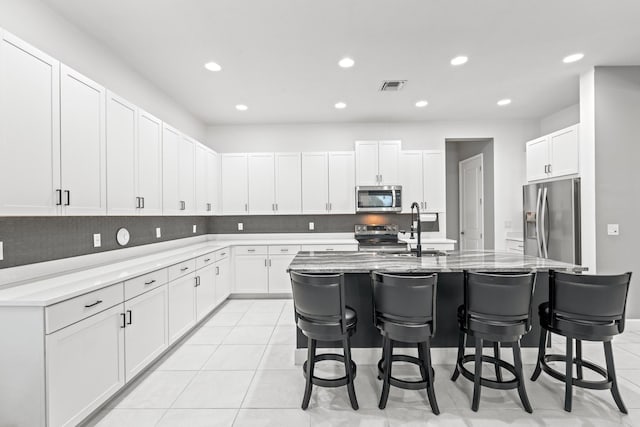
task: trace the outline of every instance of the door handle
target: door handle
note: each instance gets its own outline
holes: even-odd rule
[[[129,316],[127,323],[127,325],[131,325],[132,323],[132,310],[127,310],[127,312]]]
[[[65,190],[64,192],[66,196],[66,201],[65,206],[69,206],[70,204],[70,190]]]
[[[538,188],[537,198],[536,205],[536,218],[535,222],[536,232],[536,236],[537,252],[539,257],[542,257],[542,253],[540,235],[541,231],[540,216],[540,211],[541,199],[542,189]]]
[[[58,206],[62,205],[62,191],[63,190],[59,189],[54,190],[56,191],[57,200],[56,205]]]
[[[548,244],[546,236],[545,224],[545,220],[547,207],[547,187],[544,187],[542,195],[542,199],[541,218],[540,222],[541,224],[541,228],[540,233],[541,231],[542,247],[543,257],[548,259]]]

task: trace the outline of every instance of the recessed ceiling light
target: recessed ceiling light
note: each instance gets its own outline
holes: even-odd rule
[[[468,57],[466,56],[457,56],[450,61],[451,65],[456,66],[462,65],[466,63],[468,61]]]
[[[566,56],[567,57],[563,58],[563,62],[566,63],[571,63],[576,62],[582,59],[583,59],[584,55],[583,53],[576,53]]]
[[[347,104],[343,102],[339,102],[334,105],[336,109],[342,109],[346,108]]]
[[[498,107],[499,106],[505,106],[510,104],[511,103],[511,99],[502,99],[497,102]]]
[[[222,70],[221,66],[215,62],[208,62],[203,66],[208,70],[213,72],[217,72]]]
[[[426,100],[420,100],[415,103],[415,106],[420,108],[425,107],[429,104],[428,103]]]
[[[352,58],[346,57],[344,58],[342,58],[338,63],[339,66],[343,68],[349,68],[354,66],[355,62]]]
[[[244,111],[248,110],[248,106],[243,104],[239,104],[235,106],[236,109],[240,111]]]

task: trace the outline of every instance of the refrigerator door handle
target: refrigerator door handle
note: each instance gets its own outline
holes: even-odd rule
[[[547,232],[545,228],[545,216],[547,208],[547,187],[545,187],[543,191],[542,200],[542,208],[540,212],[541,214],[541,221],[542,228],[540,232],[542,240],[542,250],[544,258],[548,258],[548,253],[547,240],[546,236]]]
[[[540,213],[541,195],[542,189],[538,187],[536,206],[536,219],[535,217],[536,234],[535,232],[536,237],[537,249],[538,257],[543,257],[541,248],[540,233],[541,235]]]

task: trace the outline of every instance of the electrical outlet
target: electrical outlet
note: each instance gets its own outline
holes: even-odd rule
[[[101,234],[99,233],[95,234],[93,234],[93,244],[94,248],[102,247],[101,246]]]
[[[243,231],[244,227],[243,228],[243,223],[237,223],[238,232],[239,231]]]
[[[158,227],[154,230],[156,230],[156,238],[161,238],[161,229],[162,228]]]
[[[309,230],[312,231],[316,228],[315,227],[314,222],[309,222]]]
[[[4,242],[0,241],[0,260],[1,262],[4,258],[3,247],[3,243]]]
[[[619,224],[607,224],[607,234],[613,236],[618,236],[619,234]]]
[[[193,225],[192,229],[193,233],[196,233],[197,231],[197,225]]]

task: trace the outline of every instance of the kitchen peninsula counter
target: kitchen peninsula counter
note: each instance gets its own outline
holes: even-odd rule
[[[537,347],[540,329],[537,317],[537,305],[548,300],[548,290],[549,270],[576,272],[586,271],[585,267],[526,255],[488,250],[453,251],[445,256],[436,256],[424,255],[420,258],[406,254],[397,254],[366,252],[299,252],[289,266],[289,271],[304,273],[345,273],[345,292],[346,304],[357,312],[358,323],[356,332],[352,338],[352,346],[356,348],[380,348],[381,340],[380,335],[373,322],[373,296],[369,272],[376,271],[392,273],[438,273],[436,301],[436,334],[432,342],[434,347],[456,347],[458,338],[457,309],[464,301],[464,285],[463,270],[487,272],[526,272],[533,271],[537,273],[532,305],[532,330],[521,340],[524,347]],[[297,330],[297,348],[305,348],[307,344],[306,338]],[[332,347],[333,343],[325,343],[321,346]]]

